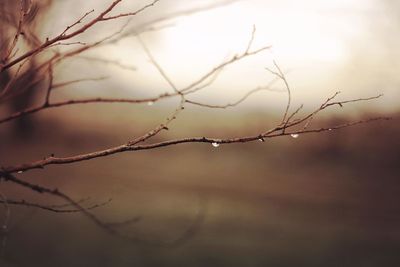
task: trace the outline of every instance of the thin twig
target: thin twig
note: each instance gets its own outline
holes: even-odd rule
[[[54,80],[53,73],[53,66],[50,62],[48,70],[48,84],[46,92],[45,100],[43,105],[46,106],[50,105],[49,104],[50,96],[53,85],[53,78]]]
[[[23,206],[31,208],[31,207],[57,213],[73,213],[80,212],[83,210],[77,209],[70,209],[60,208],[55,205],[44,205],[27,201],[23,200],[9,200],[8,199],[7,204],[12,205]],[[110,200],[104,202],[92,205],[87,207],[82,207],[86,210],[91,210],[99,208],[104,206],[111,202],[111,198]],[[0,200],[0,203],[4,203],[4,201]],[[72,203],[67,204],[70,206],[71,204]],[[75,202],[78,203],[80,202]],[[64,206],[66,205],[61,205]]]

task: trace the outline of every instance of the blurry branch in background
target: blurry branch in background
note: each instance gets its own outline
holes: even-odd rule
[[[23,200],[13,200],[10,199],[6,200],[0,200],[0,203],[11,205],[15,205],[29,207],[37,208],[57,213],[68,213],[81,212],[81,209],[65,208],[72,205],[71,204],[53,205],[45,205],[37,203],[35,203]],[[87,207],[84,207],[84,209],[89,210],[95,209],[106,205],[112,201],[110,198],[108,201],[91,205]]]
[[[120,68],[124,70],[128,70],[135,71],[137,70],[137,68],[133,66],[129,66],[121,63],[121,62],[115,60],[105,59],[97,57],[83,56],[79,56],[75,58],[78,58],[89,61],[104,63],[108,65],[112,65]]]
[[[157,31],[166,27],[173,26],[170,24],[158,26],[162,23],[181,17],[189,16],[198,13],[205,12],[209,10],[229,5],[243,0],[222,0],[220,1],[210,1],[214,3],[205,5],[199,6],[174,12],[157,17],[156,18],[134,26],[128,29],[117,38],[108,42],[109,43],[113,43],[127,37],[136,36],[137,34],[141,34],[146,32]]]
[[[134,12],[109,15],[122,0],[115,0],[107,8],[88,22],[84,22],[94,10],[87,12],[55,37],[46,39],[43,43],[37,43],[30,49],[20,55],[18,49],[18,39],[24,28],[24,18],[32,8],[24,9],[21,1],[20,17],[16,27],[17,35],[7,44],[2,44],[2,62],[0,68],[0,74],[8,79],[0,84],[0,103],[5,103],[11,99],[20,97],[23,92],[30,90],[41,81],[47,81],[41,84],[45,95],[40,105],[24,107],[9,115],[0,118],[0,124],[24,118],[29,115],[48,109],[81,104],[102,103],[152,104],[167,99],[174,98],[179,100],[177,106],[164,121],[142,135],[133,138],[126,143],[96,151],[64,157],[50,156],[36,161],[0,168],[0,181],[14,184],[37,193],[49,195],[65,201],[67,206],[44,205],[23,200],[13,200],[2,197],[1,203],[7,207],[14,205],[41,209],[58,213],[81,212],[95,224],[107,232],[129,240],[152,244],[160,243],[172,245],[180,243],[192,236],[203,219],[206,208],[203,202],[199,204],[199,209],[192,224],[177,239],[161,242],[154,242],[122,234],[115,228],[138,221],[137,217],[124,222],[105,223],[91,212],[95,209],[103,206],[111,201],[84,207],[81,201],[76,201],[58,189],[30,183],[19,178],[17,174],[35,169],[43,169],[49,165],[55,165],[75,163],[124,152],[147,150],[187,143],[208,143],[215,147],[225,144],[243,143],[261,141],[281,136],[291,136],[295,138],[302,134],[323,132],[341,129],[360,124],[389,118],[371,118],[323,128],[312,128],[312,121],[323,110],[337,106],[378,99],[381,95],[371,97],[337,101],[337,92],[314,111],[305,115],[301,114],[302,106],[292,111],[291,104],[292,100],[291,89],[284,73],[275,60],[273,63],[274,69],[266,69],[275,77],[269,84],[250,90],[235,102],[226,104],[201,103],[190,99],[191,96],[214,83],[224,69],[248,57],[253,56],[268,50],[270,46],[253,49],[253,45],[256,34],[256,27],[252,30],[248,43],[243,51],[220,63],[187,85],[179,88],[163,67],[158,62],[139,35],[149,30],[157,29],[157,23],[166,21],[172,18],[206,10],[232,1],[224,1],[218,4],[181,12],[154,20],[148,23],[124,32],[130,20],[115,33],[92,43],[87,43],[71,40],[92,28],[99,23],[137,15],[156,4],[159,0],[153,1]],[[53,102],[51,96],[54,89],[86,81],[99,81],[109,77],[88,78],[57,82],[57,65],[69,58],[78,58],[113,65],[124,69],[135,70],[134,66],[126,66],[117,61],[107,59],[84,56],[80,54],[102,45],[110,45],[128,36],[136,36],[148,58],[171,89],[161,94],[151,97],[138,99],[126,98],[97,98],[75,99]],[[169,129],[172,122],[184,111],[185,105],[194,105],[211,109],[235,107],[257,92],[274,89],[270,87],[279,81],[283,84],[288,97],[282,120],[273,127],[249,136],[210,138],[205,136],[197,137],[189,137],[152,143],[151,138]],[[62,52],[54,49],[55,45],[78,45],[78,47]],[[30,72],[24,70],[25,63],[34,61],[38,62],[30,65]],[[38,54],[46,55],[39,59]],[[36,73],[33,77],[29,76],[30,73]]]
[[[142,239],[138,237],[131,237],[119,232],[117,228],[135,223],[141,219],[137,217],[121,222],[105,222],[89,211],[91,210],[103,206],[112,200],[86,208],[78,202],[74,200],[64,193],[57,189],[51,189],[44,186],[30,183],[20,179],[11,174],[5,173],[1,174],[5,181],[10,182],[38,193],[50,195],[61,199],[69,203],[69,205],[76,209],[64,210],[66,209],[60,211],[56,206],[47,206],[21,201],[13,201],[9,202],[3,197],[3,202],[8,207],[9,204],[19,205],[43,209],[48,211],[69,213],[74,212],[80,212],[95,224],[106,232],[110,234],[131,242],[139,242],[142,244],[154,246],[174,246],[179,245],[191,237],[196,231],[204,219],[206,211],[206,204],[202,198],[200,198],[199,208],[192,223],[181,233],[176,238],[169,240],[156,240]]]
[[[275,60],[273,60],[274,67],[276,68],[276,71],[266,68],[267,70],[284,82],[285,87],[287,91],[288,97],[287,105],[283,116],[282,123],[286,121],[288,122],[289,120],[290,119],[286,120],[287,118],[291,103],[292,100],[291,91],[290,87],[285,75]]]
[[[58,88],[69,86],[69,85],[83,82],[90,81],[100,81],[105,80],[109,78],[108,76],[100,76],[102,77],[92,78],[85,78],[73,80],[65,81],[66,82],[61,82],[53,84],[52,89],[53,90],[57,89]]]
[[[0,232],[1,244],[0,252],[0,256],[3,256],[5,252],[5,249],[7,241],[7,236],[9,232],[9,223],[11,215],[11,212],[9,200],[7,198],[1,191],[0,194],[0,201],[3,205],[5,210],[4,214],[4,218],[2,222]]]

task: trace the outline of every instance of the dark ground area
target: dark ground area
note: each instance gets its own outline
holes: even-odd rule
[[[179,236],[195,220],[197,211],[205,207],[204,221],[196,228],[195,235],[177,247],[160,247],[128,242],[109,235],[80,214],[59,214],[22,207],[12,207],[8,234],[0,266],[238,266],[400,266],[400,127],[397,119],[389,122],[380,122],[334,132],[301,136],[297,139],[285,137],[258,143],[214,147],[204,144],[189,144],[148,151],[121,154],[78,164],[55,166],[18,175],[33,182],[57,187],[76,199],[91,197],[86,203],[91,204],[113,199],[108,205],[97,209],[95,213],[106,221],[121,221],[138,216],[138,221],[120,229],[124,234],[162,242]],[[89,126],[77,127],[68,123],[51,122],[49,127],[40,129],[24,141],[3,130],[0,143],[0,162],[5,165],[37,159],[52,153],[63,156],[119,144],[126,141],[130,132],[120,134],[118,128],[102,126],[98,128]],[[30,200],[43,203],[60,203],[59,200],[44,197],[1,183],[0,190],[9,198]],[[251,121],[239,124],[240,130],[224,125],[221,132],[231,135],[257,131],[257,122]],[[202,134],[218,135],[217,126],[208,126]],[[161,138],[171,138],[175,133],[169,133]],[[198,127],[189,127],[195,134]]]

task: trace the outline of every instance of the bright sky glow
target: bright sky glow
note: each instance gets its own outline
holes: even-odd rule
[[[225,70],[213,87],[199,96],[204,99],[217,99],[224,102],[240,97],[245,91],[260,85],[265,85],[272,78],[265,72],[265,67],[271,67],[271,59],[276,59],[284,70],[289,70],[288,78],[292,86],[294,98],[303,103],[312,102],[318,103],[337,90],[342,90],[345,96],[368,96],[384,93],[388,96],[386,106],[399,95],[400,77],[393,72],[399,64],[399,59],[388,66],[387,60],[400,56],[393,50],[384,50],[389,46],[400,44],[399,40],[393,40],[393,31],[397,28],[388,26],[393,22],[388,19],[387,8],[379,0],[339,0],[331,1],[309,0],[300,1],[290,0],[275,1],[255,0],[244,0],[223,7],[172,20],[173,25],[162,30],[144,34],[142,38],[171,79],[179,86],[187,85],[225,59],[244,50],[250,38],[253,24],[257,30],[253,47],[258,48],[265,45],[273,45],[271,51],[244,61]],[[163,91],[170,89],[150,63],[135,40],[121,42],[117,47],[109,47],[101,51],[102,54],[139,68],[137,73],[118,72],[119,80],[127,86],[134,84],[148,92],[155,90]],[[190,1],[171,1],[164,6],[183,10],[188,3],[198,5],[207,2],[192,0]],[[155,14],[166,10],[154,8]],[[249,103],[256,103],[259,99],[255,97]]]

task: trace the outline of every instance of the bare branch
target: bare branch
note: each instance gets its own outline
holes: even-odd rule
[[[4,217],[3,222],[1,225],[0,232],[1,242],[0,255],[2,255],[3,257],[5,250],[7,241],[7,237],[9,230],[9,223],[11,215],[11,210],[9,204],[10,204],[8,199],[7,198],[4,194],[0,192],[0,198],[1,198],[0,202],[3,203],[5,209],[5,213]]]
[[[291,104],[291,90],[288,82],[284,73],[279,66],[275,60],[273,60],[273,63],[277,71],[274,71],[268,68],[265,68],[274,75],[281,79],[284,83],[287,91],[288,96],[288,100],[285,111],[282,121],[282,123],[285,123],[286,120],[288,115]]]
[[[75,26],[81,23],[82,23],[83,20],[89,15],[94,12],[94,9],[91,10],[87,12],[80,18],[75,22],[72,24],[66,27],[66,29],[60,34],[62,35],[66,34],[67,30],[68,31]]]
[[[215,1],[209,4],[201,6],[170,13],[163,16],[158,17],[154,19],[135,26],[120,36],[121,39],[127,37],[131,36],[135,36],[140,33],[151,31],[156,27],[152,25],[155,25],[175,19],[180,17],[189,16],[195,14],[222,7],[229,5],[236,2],[241,0],[225,0],[223,1]]]
[[[50,96],[53,85],[53,78],[54,80],[53,73],[53,68],[52,63],[49,64],[48,73],[49,71],[48,77],[49,81],[48,82],[48,86],[46,92],[45,100],[43,105],[46,106],[50,105],[49,104]]]
[[[0,72],[8,69],[22,61],[30,57],[39,53],[57,43],[61,41],[68,40],[81,34],[85,32],[99,22],[129,16],[134,16],[152,6],[160,0],[155,0],[150,4],[145,6],[137,11],[131,13],[127,13],[114,16],[106,17],[122,0],[115,0],[112,4],[96,17],[89,22],[78,29],[70,33],[66,33],[71,27],[66,29],[62,33],[55,37],[50,39],[47,39],[44,43],[37,47],[29,51],[17,58],[8,63],[4,64],[1,68]],[[74,26],[80,23],[81,19],[80,19],[72,25]],[[83,18],[87,16],[85,12]]]
[[[253,24],[253,28],[250,40],[249,41],[249,42],[245,51],[248,53],[250,50],[255,38],[256,30],[256,26],[254,25]]]
[[[135,66],[131,66],[123,64],[120,62],[116,60],[106,59],[97,57],[83,56],[77,56],[76,58],[82,59],[90,61],[98,62],[106,64],[113,65],[122,69],[134,71],[138,70],[137,69]]]
[[[251,51],[246,51],[239,55],[235,55],[230,59],[218,65],[208,72],[202,76],[194,82],[180,90],[183,93],[191,90],[195,87],[198,86],[211,77],[216,73],[223,69],[225,67],[233,63],[245,58],[249,56],[252,56],[271,48],[271,46],[264,46],[264,47]]]
[[[137,38],[140,44],[146,53],[153,65],[154,65],[161,75],[167,82],[177,94],[181,94],[180,90],[177,87],[168,76],[161,66],[155,59],[150,51],[141,38],[139,34],[137,37]]]
[[[194,101],[187,99],[186,100],[187,103],[203,107],[210,108],[214,108],[225,109],[230,107],[234,107],[240,104],[246,100],[247,98],[256,93],[262,91],[271,91],[270,85],[271,87],[276,81],[277,83],[278,79],[274,79],[267,85],[262,87],[258,87],[254,89],[247,92],[246,94],[236,101],[232,103],[230,103],[223,105],[215,105],[204,103],[202,103]]]
[[[90,81],[90,82],[99,81],[105,80],[109,78],[108,76],[100,76],[102,77],[92,78],[85,78],[73,80],[63,82],[55,83],[53,84],[52,89],[52,90],[63,87],[78,83]]]
[[[30,208],[32,207],[52,212],[59,213],[72,213],[81,212],[81,210],[79,209],[71,209],[59,208],[58,206],[54,205],[44,205],[27,201],[23,200],[18,200],[20,201],[14,200],[7,200],[7,204],[11,205],[24,206]],[[92,205],[84,208],[86,210],[92,210],[106,205],[111,202],[110,198],[108,201],[97,204]],[[0,203],[5,203],[5,201],[0,199]],[[66,205],[62,205],[60,206],[64,206]],[[72,204],[67,204],[70,205]]]
[[[201,201],[199,207],[200,207],[193,221],[185,231],[176,238],[169,240],[159,241],[161,240],[149,240],[123,235],[114,228],[127,223],[127,221],[118,223],[105,223],[87,209],[83,207],[77,202],[64,193],[57,189],[51,189],[24,181],[8,173],[0,173],[0,178],[4,178],[5,181],[13,183],[42,194],[48,194],[68,202],[78,210],[100,228],[110,234],[126,240],[130,242],[138,243],[154,246],[176,246],[181,244],[191,237],[204,219],[206,208],[205,202]],[[136,222],[138,220],[132,220],[130,223]],[[34,206],[43,209],[43,206]]]
[[[144,145],[135,145],[138,143],[148,139],[164,129],[164,124],[160,125],[154,130],[145,135],[145,136],[122,145],[90,153],[61,158],[57,157],[51,157],[41,160],[16,166],[7,167],[3,168],[3,172],[8,173],[24,172],[24,171],[43,168],[48,165],[67,164],[89,160],[100,157],[110,156],[111,155],[128,151],[136,151],[152,149],[186,143],[214,143],[221,144],[244,143],[258,140],[262,138],[266,139],[296,133],[312,133],[345,128],[345,125],[334,126],[332,127],[320,129],[299,130],[287,133],[286,131],[300,124],[316,114],[317,113],[313,112],[301,119],[291,122],[279,125],[274,128],[263,133],[251,136],[233,138],[221,139],[201,137],[185,138]],[[391,118],[380,117],[367,120],[363,120],[346,124],[348,127],[360,124],[361,123],[370,122],[378,120],[387,120]],[[342,102],[348,103],[364,101],[363,98],[358,99],[348,100]],[[319,112],[333,105],[325,105],[317,110]],[[175,118],[173,115],[167,122],[167,124]],[[375,99],[379,97],[373,97],[371,98],[364,98],[367,99]]]
[[[158,2],[161,0],[155,0],[149,4],[146,5],[136,11],[132,12],[124,13],[112,16],[106,17],[104,17],[100,20],[104,21],[111,20],[124,17],[130,16],[134,16],[153,6]]]
[[[2,60],[4,63],[8,61],[10,57],[12,57],[16,54],[13,54],[13,52],[17,44],[19,37],[22,33],[22,27],[24,20],[25,17],[27,13],[24,10],[23,0],[20,0],[20,8],[18,25],[12,42],[9,48],[8,47],[8,52],[6,52],[5,56]]]
[[[23,111],[17,112],[11,115],[4,118],[0,119],[0,124],[31,114],[47,109],[60,107],[65,106],[81,104],[102,103],[127,103],[134,104],[143,103],[154,102],[160,99],[168,96],[163,95],[159,97],[142,99],[132,99],[122,98],[118,99],[108,98],[92,98],[76,100],[70,100],[50,103],[46,105],[41,105],[37,107],[27,109]]]

